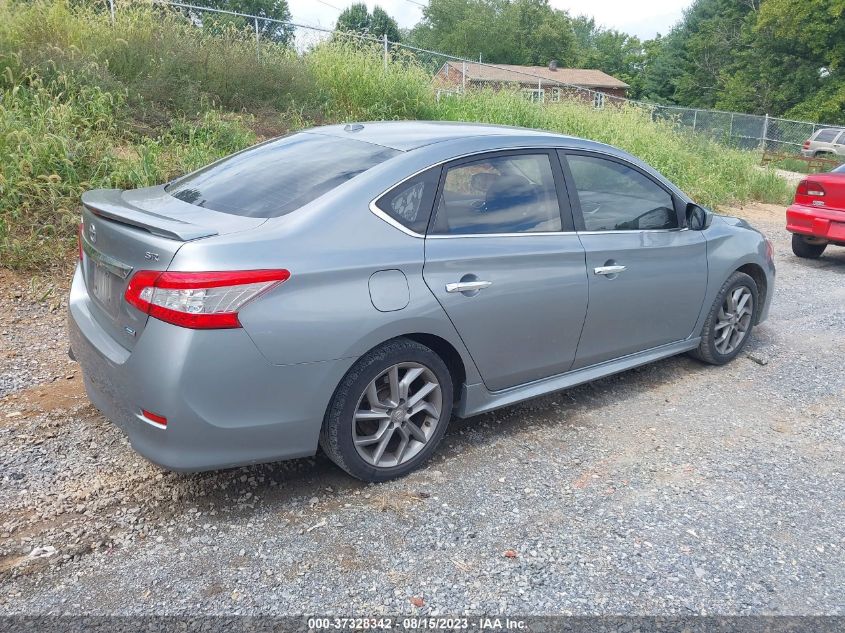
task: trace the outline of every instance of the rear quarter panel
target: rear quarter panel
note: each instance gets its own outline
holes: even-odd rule
[[[360,357],[375,346],[394,337],[414,333],[432,334],[448,341],[463,358],[468,381],[479,381],[477,371],[452,324],[423,281],[424,240],[406,234],[370,213],[368,203],[396,180],[364,179],[353,180],[297,211],[269,222],[257,230],[186,244],[171,264],[171,270],[217,270],[283,268],[290,270],[290,279],[244,307],[239,316],[244,329],[263,355],[275,365],[288,365]],[[373,304],[369,282],[374,272],[401,270],[408,282],[400,303],[405,308],[381,312]]]

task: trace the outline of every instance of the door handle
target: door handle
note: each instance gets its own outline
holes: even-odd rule
[[[457,293],[478,291],[492,285],[492,282],[488,281],[462,281],[460,282],[448,283],[445,287],[447,293]]]
[[[622,265],[610,265],[606,266],[602,266],[594,268],[594,274],[599,275],[612,275],[620,273],[626,270],[626,266]]]

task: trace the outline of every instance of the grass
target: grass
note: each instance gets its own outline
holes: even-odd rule
[[[758,168],[758,156],[678,131],[668,122],[652,122],[648,114],[634,108],[595,110],[582,103],[532,104],[516,93],[483,91],[436,101],[429,70],[405,53],[395,50],[385,66],[381,47],[336,39],[299,53],[265,41],[258,60],[253,35],[230,26],[210,34],[174,12],[135,6],[119,6],[115,26],[97,6],[53,0],[30,2],[0,0],[0,199],[0,267],[39,271],[66,263],[74,248],[80,194],[87,189],[102,187],[131,188],[162,182],[267,137],[314,123],[388,119],[422,119],[486,122],[547,129],[616,145],[649,162],[698,201],[709,206],[753,200],[785,202],[790,188],[771,171]]]

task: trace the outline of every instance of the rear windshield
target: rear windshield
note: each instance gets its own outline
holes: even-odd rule
[[[845,174],[845,164],[844,164],[832,170],[833,173],[841,173]]]
[[[264,218],[281,216],[299,208],[363,172],[399,153],[395,150],[355,140],[305,133],[300,133],[259,145],[229,157],[167,185],[166,190],[176,198],[197,206],[235,215]]]

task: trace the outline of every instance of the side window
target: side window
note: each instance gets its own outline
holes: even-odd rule
[[[401,183],[385,194],[376,201],[376,206],[387,215],[407,228],[419,234],[425,234],[438,184],[441,169],[436,168],[427,171]]]
[[[488,234],[561,231],[562,227],[560,211],[551,164],[548,155],[544,153],[492,157],[448,168],[441,196],[438,204],[432,234]]]
[[[640,172],[617,162],[593,156],[568,155],[566,159],[570,168],[579,200],[586,230],[591,231],[677,229],[679,224],[671,195]]]
[[[839,130],[831,129],[823,129],[818,132],[814,140],[817,142],[833,142],[838,135]]]

